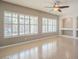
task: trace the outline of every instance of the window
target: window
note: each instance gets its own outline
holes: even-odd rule
[[[47,29],[48,25],[48,20],[45,18],[43,18],[42,23],[43,26],[42,27],[43,32],[47,32],[47,31],[48,27]]]
[[[12,28],[13,32],[12,30],[13,34],[12,32],[13,35],[18,35],[18,25],[14,25],[13,23]]]
[[[5,24],[4,27],[4,35],[5,37],[10,36],[11,36],[12,32],[11,34],[12,31],[11,30],[11,25],[7,24]]]
[[[25,34],[29,34],[30,33],[29,26],[30,26],[29,23],[29,16],[25,16]]]
[[[52,32],[53,30],[52,26],[53,27],[52,19],[48,19],[48,32]]]
[[[36,16],[28,16],[23,14],[19,14],[12,12],[5,11],[4,14],[4,37],[12,37],[17,36],[26,35],[37,34],[38,32],[38,17]],[[42,32],[45,33],[52,32],[56,32],[57,30],[57,20],[56,19],[44,18],[42,20]]]
[[[56,32],[57,30],[57,20],[50,19],[46,18],[43,18],[42,23],[42,31],[43,33],[50,32]]]
[[[16,13],[6,12],[5,11],[4,18],[4,36],[7,37],[11,36],[18,35],[18,23],[17,14]]]
[[[4,36],[11,36],[11,31],[12,33],[11,26],[11,13],[7,12],[5,12],[4,17],[4,24],[5,22],[4,27]]]
[[[34,34],[38,33],[38,17],[34,16],[29,16],[21,14],[20,15],[16,13],[5,11],[4,14],[4,37],[12,37],[21,35],[25,35]]]
[[[12,35],[15,36],[13,35],[18,35],[18,18],[17,20],[18,17],[16,13],[12,13]]]
[[[19,18],[19,31],[20,35],[21,35],[25,34],[23,35],[28,34],[26,35],[32,34],[36,34],[38,31],[38,17],[30,16],[20,15]]]
[[[56,32],[57,30],[57,20],[53,20],[53,32]]]
[[[24,34],[24,30],[25,22],[24,24],[25,20],[24,22],[25,18],[24,15],[19,15],[19,34],[22,35]]]
[[[31,34],[39,32],[38,31],[38,17],[35,17],[31,16],[30,19],[30,30]]]

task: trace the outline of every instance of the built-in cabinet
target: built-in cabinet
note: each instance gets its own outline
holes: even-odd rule
[[[77,18],[73,19],[72,17],[64,17],[66,18],[61,18],[59,22],[59,33],[60,35],[65,37],[76,38],[77,40],[78,36],[78,19]]]

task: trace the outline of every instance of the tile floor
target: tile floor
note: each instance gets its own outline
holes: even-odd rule
[[[77,52],[77,45],[78,47],[77,43],[78,45],[77,41],[79,40],[75,39],[71,39],[60,37],[51,37],[47,38],[41,38],[40,40],[25,44],[11,47],[7,47],[7,48],[0,49],[0,59],[78,59],[77,56],[78,58],[77,54],[78,50]]]

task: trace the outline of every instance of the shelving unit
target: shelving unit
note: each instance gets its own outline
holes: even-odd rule
[[[73,30],[73,28],[60,28],[60,30]]]
[[[67,18],[63,18],[59,20],[59,35],[62,36],[70,38],[74,38],[77,39],[78,37],[78,22],[77,24],[78,20],[76,19],[71,18],[73,17],[65,17]]]

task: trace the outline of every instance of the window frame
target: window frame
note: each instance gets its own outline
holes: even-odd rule
[[[46,17],[42,18],[42,33],[53,33],[53,32],[57,32],[57,20],[56,19],[46,18]],[[47,31],[43,31],[44,26],[47,26]],[[45,22],[45,20],[47,20],[47,24],[45,25],[45,23],[44,22]],[[49,23],[51,20],[52,24]],[[54,23],[54,20],[55,20],[55,23]],[[53,27],[50,29],[50,27]],[[55,28],[54,30],[53,28]],[[43,22],[44,21],[44,22]]]
[[[13,38],[13,37],[25,36],[25,35],[35,35],[35,34],[38,34],[38,16],[29,16],[24,14],[19,14],[14,12],[10,12],[10,11],[4,11],[4,38]],[[30,17],[33,17],[36,18],[37,21],[36,22],[37,24],[31,24],[30,22],[31,22]],[[31,33],[31,25],[35,25],[34,29],[36,27],[37,28],[35,33]],[[9,36],[7,36],[9,34],[5,31],[10,30],[6,27],[5,26],[10,26],[11,31],[10,31],[10,35]],[[24,28],[23,30],[25,30],[21,33],[20,31],[20,25],[21,25],[21,27],[23,26]],[[10,18],[11,21],[10,21],[10,23],[9,22],[7,22],[7,19],[9,19]],[[23,15],[25,17],[21,18],[21,15]],[[24,23],[21,23],[23,19],[24,20]],[[28,31],[26,31],[27,27],[29,28]],[[29,23],[28,24],[26,23],[27,21],[29,21]],[[18,30],[14,30],[14,27]],[[7,16],[8,14],[11,14],[11,15]],[[20,22],[20,19],[21,19],[21,22]],[[13,21],[15,21],[14,23]],[[7,14],[5,15],[5,14]],[[26,27],[26,26],[28,26]],[[27,33],[27,32],[29,32]],[[17,16],[16,15],[17,15]],[[6,18],[7,18],[7,19]],[[6,20],[6,21],[5,20]],[[26,22],[25,21],[26,21]],[[23,33],[23,34],[22,34]]]

